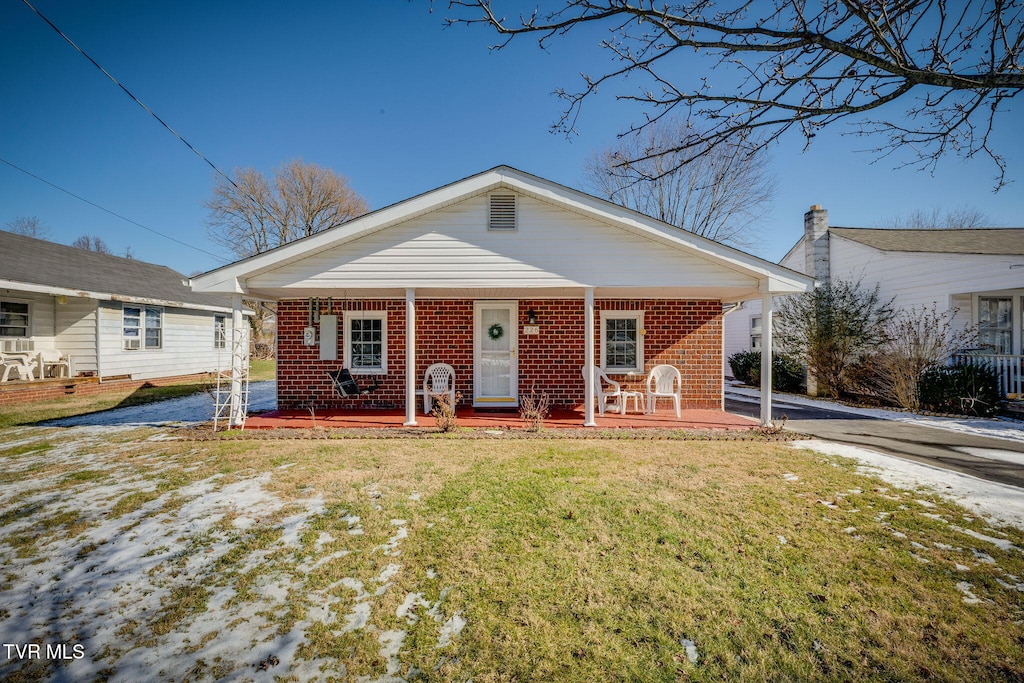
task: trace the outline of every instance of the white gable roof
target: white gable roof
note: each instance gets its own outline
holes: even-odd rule
[[[567,288],[594,287],[598,296],[712,298],[730,301],[756,297],[767,291],[780,294],[807,291],[813,282],[806,276],[611,203],[503,165],[358,218],[346,224],[193,278],[195,291],[240,293],[272,299],[314,296],[400,296],[405,288],[415,288],[419,297],[440,296],[513,297],[521,295],[565,296]],[[487,196],[497,190],[514,192],[518,198],[519,223],[515,231],[487,230]]]

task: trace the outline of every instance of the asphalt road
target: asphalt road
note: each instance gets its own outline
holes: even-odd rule
[[[968,474],[992,481],[1024,488],[1024,464],[1009,462],[1005,458],[1015,459],[1020,463],[1024,463],[1024,442],[1007,440],[954,432],[941,429],[780,402],[773,404],[773,418],[778,420],[785,416],[787,429],[833,442],[869,448],[879,452]],[[759,417],[759,404],[740,400],[727,394],[725,403],[726,411],[753,417]]]

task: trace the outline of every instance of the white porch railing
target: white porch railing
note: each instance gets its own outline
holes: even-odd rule
[[[955,362],[978,366],[986,365],[994,369],[998,374],[1002,393],[1006,396],[1024,397],[1024,356],[1003,354],[985,354],[968,353],[954,355]]]

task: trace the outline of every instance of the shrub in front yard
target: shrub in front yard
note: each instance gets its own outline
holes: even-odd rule
[[[527,431],[536,432],[543,430],[543,422],[549,415],[551,404],[550,396],[545,392],[538,393],[534,387],[531,387],[530,393],[520,396],[520,416],[525,422]]]
[[[920,405],[926,409],[939,412],[981,416],[990,416],[996,413],[1003,398],[999,386],[999,377],[995,370],[986,366],[976,366],[964,364],[929,369],[922,374],[919,387]]]
[[[801,364],[791,357],[783,355],[773,355],[772,374],[772,387],[774,391],[793,392],[801,392],[804,382],[804,370]],[[747,352],[738,352],[729,357],[728,361],[734,377],[745,384],[758,386],[760,382],[761,353],[757,350]]]
[[[445,433],[454,431],[457,427],[456,408],[462,397],[461,392],[456,392],[454,404],[450,399],[450,396],[446,393],[432,394],[433,402],[431,413],[435,418],[437,426],[440,431]]]

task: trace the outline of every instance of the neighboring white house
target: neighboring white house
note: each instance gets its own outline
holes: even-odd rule
[[[1024,228],[974,229],[881,229],[829,227],[827,211],[814,205],[804,216],[804,235],[779,262],[783,266],[811,275],[820,283],[831,279],[858,281],[872,288],[877,282],[884,300],[893,297],[898,308],[935,304],[939,312],[957,308],[955,320],[965,327],[974,326],[979,330],[979,352],[1002,357],[999,362],[1015,370],[1019,379],[1024,340]],[[743,303],[725,317],[725,359],[734,353],[758,348],[761,332],[761,302],[757,299]]]
[[[211,372],[230,365],[232,329],[231,302],[229,296],[195,293],[185,283],[186,277],[167,267],[90,251],[0,231],[0,332],[0,352],[30,356],[53,349],[70,358],[70,375],[104,378],[125,377],[137,380]],[[33,371],[34,379],[40,379],[38,366]]]

